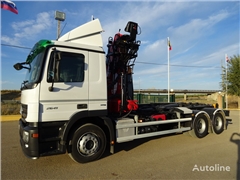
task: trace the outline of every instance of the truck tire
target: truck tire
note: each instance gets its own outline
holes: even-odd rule
[[[189,134],[193,137],[201,138],[205,137],[208,133],[208,120],[205,114],[201,114],[199,115],[198,115],[194,121],[193,128],[190,132],[189,130]]]
[[[221,134],[224,130],[224,119],[223,115],[219,112],[217,112],[214,116],[212,123],[214,133],[217,134]]]
[[[96,160],[100,158],[104,152],[106,147],[106,138],[105,134],[101,128],[99,126],[92,124],[89,123],[82,126],[77,129],[73,135],[71,142],[70,150],[69,155],[73,160],[79,163],[85,163]]]

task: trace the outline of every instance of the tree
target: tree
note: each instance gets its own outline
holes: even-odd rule
[[[233,55],[235,56],[231,57],[227,63],[227,67],[222,67],[222,81],[220,84],[222,88],[223,92],[226,92],[226,89],[228,94],[233,95],[240,97],[240,56],[238,55]]]

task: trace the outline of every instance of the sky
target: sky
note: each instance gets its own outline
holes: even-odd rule
[[[26,70],[16,71],[12,66],[18,62],[24,62],[30,50],[36,42],[42,39],[50,39],[55,40],[57,35],[57,22],[54,17],[56,10],[66,13],[66,20],[61,23],[62,35],[74,28],[91,20],[92,16],[99,19],[104,30],[102,34],[105,53],[107,50],[107,43],[109,36],[113,37],[121,29],[121,34],[129,34],[124,29],[128,21],[137,22],[141,29],[141,33],[137,37],[141,42],[134,68],[133,80],[135,89],[168,89],[168,52],[167,37],[170,38],[172,49],[169,53],[169,60],[170,64],[169,69],[169,89],[210,90],[219,90],[221,79],[221,65],[225,66],[225,53],[230,58],[235,55],[240,54],[239,39],[240,4],[239,1],[64,1],[16,1],[12,1],[16,4],[18,11],[18,15],[6,10],[1,10],[1,83],[0,85],[2,90],[19,90],[22,82],[25,77]]]

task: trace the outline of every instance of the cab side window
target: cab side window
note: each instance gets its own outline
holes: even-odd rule
[[[56,68],[53,72],[53,54],[52,52],[51,59],[48,70],[48,82],[50,82],[52,81],[53,73],[54,72],[55,72],[54,81],[57,82],[83,82],[84,80],[84,55],[80,54],[70,53],[65,52],[61,52],[61,59],[56,62]]]

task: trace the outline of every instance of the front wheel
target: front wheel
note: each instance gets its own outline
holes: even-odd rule
[[[104,152],[106,147],[106,138],[105,134],[101,128],[99,126],[92,124],[89,123],[82,126],[77,129],[73,135],[71,142],[69,156],[75,161],[79,163],[84,163],[96,160],[100,158]]]
[[[201,114],[197,116],[193,123],[194,123],[193,125],[193,129],[189,132],[191,136],[201,138],[205,137],[208,133],[208,120],[205,114]]]

